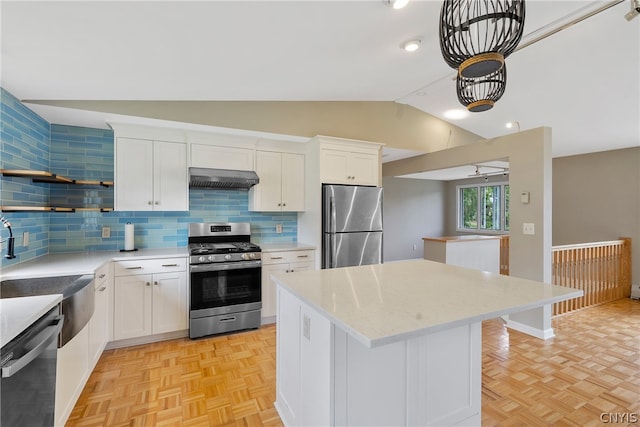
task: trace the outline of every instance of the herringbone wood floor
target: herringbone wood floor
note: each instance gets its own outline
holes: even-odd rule
[[[544,341],[507,329],[498,319],[483,323],[482,424],[488,426],[597,426],[610,420],[609,414],[632,413],[640,416],[640,302],[624,299],[553,319],[556,338]],[[273,404],[275,397],[275,327],[271,325],[258,330],[194,341],[182,339],[104,352],[69,419],[67,426],[282,426]]]

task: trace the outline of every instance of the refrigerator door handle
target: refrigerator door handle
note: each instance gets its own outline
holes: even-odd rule
[[[336,237],[334,233],[330,233],[329,236],[329,249],[330,247],[329,256],[329,268],[335,268],[336,266]]]
[[[329,199],[329,230],[327,230],[331,233],[335,233],[336,231],[335,227],[336,221],[335,200],[335,196],[330,196]]]

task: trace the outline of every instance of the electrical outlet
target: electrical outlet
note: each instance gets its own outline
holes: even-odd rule
[[[25,232],[27,231],[23,232],[23,246],[28,246],[29,242],[29,232]]]
[[[110,238],[110,227],[106,226],[103,226],[102,229],[102,238]]]
[[[282,233],[282,224],[276,224],[276,233]]]
[[[415,244],[413,244],[413,251],[416,251],[417,247],[417,245]]]
[[[534,235],[535,233],[535,227],[534,223],[523,223],[523,234],[526,235]]]

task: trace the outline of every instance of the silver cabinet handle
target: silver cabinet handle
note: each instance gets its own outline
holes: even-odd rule
[[[146,286],[150,286],[150,282],[146,282]]]
[[[98,291],[102,292],[106,290],[106,286],[104,286],[98,289],[100,290]]]
[[[107,275],[103,273],[104,274],[100,274],[99,277],[99,279],[101,279],[105,277]]]
[[[310,255],[299,255],[296,257],[301,258],[306,258]]]
[[[141,266],[136,266],[134,267],[126,267],[127,270],[136,270],[144,268]]]
[[[152,205],[152,201],[148,201],[148,205]]]
[[[271,257],[272,260],[278,260],[283,258],[282,256],[279,256],[275,257]]]
[[[232,316],[232,317],[221,318],[220,317],[219,322],[231,322],[236,320],[236,317]]]
[[[159,201],[155,201],[155,205],[159,205],[161,203]]]
[[[162,267],[177,267],[180,265],[176,263],[173,264],[162,264]]]
[[[157,286],[159,285],[159,282],[158,281],[154,281],[154,285]]]

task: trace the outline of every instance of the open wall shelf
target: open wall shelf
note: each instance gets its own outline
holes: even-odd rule
[[[95,185],[107,188],[113,186],[113,181],[76,180],[46,171],[9,169],[0,169],[3,176],[28,178],[33,182],[59,184],[84,185]],[[4,212],[72,212],[85,211],[108,212],[113,211],[113,208],[64,207],[60,206],[0,206],[0,210]]]
[[[64,184],[87,185],[99,185],[105,187],[114,186],[112,181],[77,180],[46,171],[28,170],[16,170],[2,169],[1,171],[3,176],[31,178],[33,182]]]

